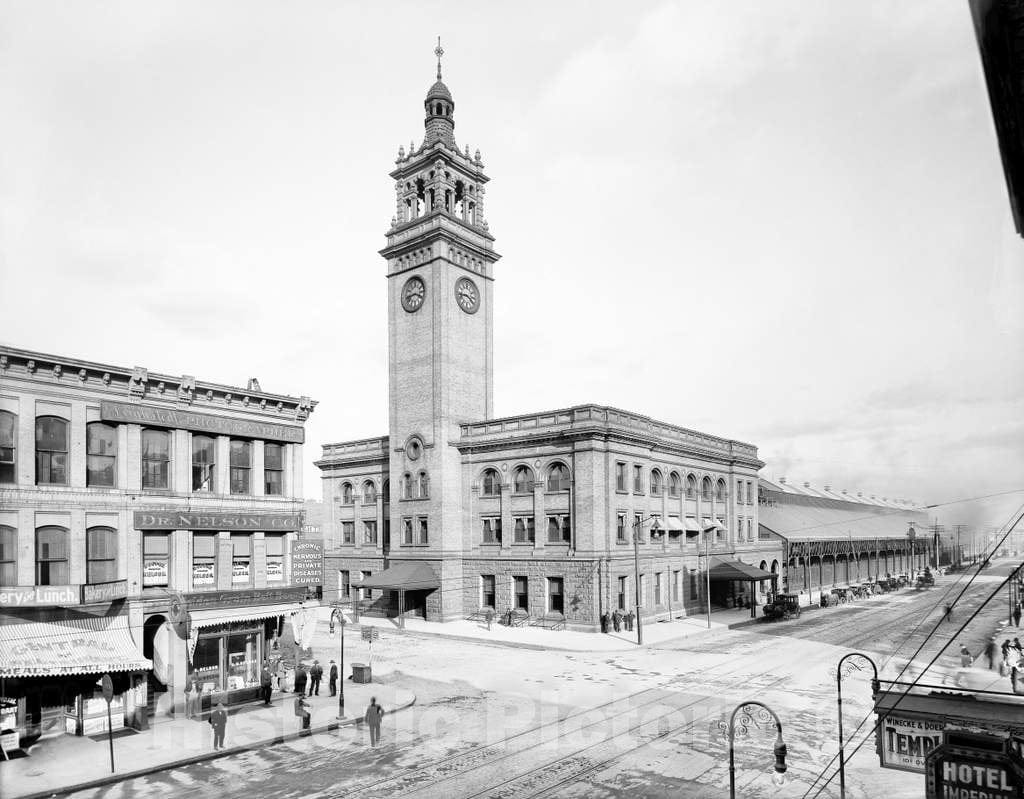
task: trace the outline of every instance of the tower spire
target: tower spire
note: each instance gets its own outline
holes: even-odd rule
[[[444,51],[441,45],[441,37],[438,35],[437,41],[437,45],[433,52],[437,58],[437,80],[442,81],[441,57],[444,55]]]

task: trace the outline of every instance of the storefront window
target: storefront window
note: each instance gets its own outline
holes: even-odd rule
[[[283,567],[284,559],[284,535],[278,534],[267,534],[265,537],[266,553],[266,574],[268,583],[284,581],[284,571]]]
[[[169,535],[165,533],[144,533],[143,540],[143,586],[168,586]]]
[[[213,588],[216,583],[216,555],[217,533],[194,533],[193,538],[193,587],[198,589]]]
[[[193,666],[193,675],[199,682],[204,693],[220,690],[222,685],[220,665],[221,658],[220,653],[221,636],[212,636],[210,637],[200,637],[192,658]]]
[[[259,684],[258,659],[258,633],[231,634],[227,638],[227,690],[236,690],[255,686]]]
[[[241,584],[246,585],[251,582],[251,535],[234,533],[231,537],[233,555],[232,562],[232,584],[237,585]]]

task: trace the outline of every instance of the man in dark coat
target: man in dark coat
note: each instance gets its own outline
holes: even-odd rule
[[[371,701],[364,716],[364,721],[369,725],[371,746],[378,746],[380,739],[380,733],[381,721],[384,711],[382,707],[376,703],[375,697],[371,697]]]
[[[609,627],[610,617],[607,611],[600,616],[601,633],[609,633]]]
[[[211,715],[209,721],[213,728],[214,734],[214,749],[224,748],[224,742],[227,718],[227,713],[222,703],[218,702],[217,706]]]
[[[1020,620],[1022,613],[1021,607],[1021,603],[1017,602],[1013,610],[1013,616],[1014,622],[1016,627],[1020,628]]]
[[[337,690],[338,670],[338,666],[336,665],[334,660],[330,660],[329,681],[330,694],[332,697],[336,695]]]
[[[319,695],[319,689],[322,678],[323,670],[319,664],[318,660],[314,660],[314,663],[310,670],[309,674],[310,680],[309,695],[313,696],[314,694]]]
[[[626,621],[626,627],[628,631],[633,631],[634,627],[635,614],[633,610],[631,610],[625,615]]]
[[[621,630],[622,622],[622,614],[619,609],[615,609],[612,614],[612,620],[613,628],[615,632],[619,632]]]
[[[304,693],[295,698],[295,715],[301,718],[301,729],[310,729],[310,721],[311,715],[308,709],[310,705],[306,702]]]
[[[984,654],[988,661],[988,667],[990,670],[994,668],[994,661],[997,647],[995,643],[994,639],[990,639],[987,643],[984,649]]]
[[[300,694],[304,694],[307,680],[307,673],[301,663],[296,665],[294,680],[294,692]]]
[[[273,676],[270,668],[269,661],[265,660],[261,672],[261,695],[264,701],[264,704],[269,706],[271,702]]]

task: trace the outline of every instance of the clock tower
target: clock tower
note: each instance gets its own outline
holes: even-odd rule
[[[399,147],[395,170],[390,173],[396,192],[396,209],[382,254],[387,263],[389,336],[390,554],[394,560],[409,558],[430,561],[444,583],[461,578],[459,561],[451,556],[463,551],[463,491],[459,451],[451,444],[460,437],[459,424],[493,416],[493,266],[498,259],[484,214],[485,176],[479,149],[471,156],[468,145],[461,153],[454,139],[454,99],[441,77],[441,46],[437,46],[437,79],[425,97],[425,134],[421,146]],[[463,613],[459,592],[440,592],[436,600],[441,618]]]

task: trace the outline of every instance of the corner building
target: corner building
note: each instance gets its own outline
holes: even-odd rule
[[[389,431],[386,437],[324,445],[321,459],[327,555],[324,596],[360,602],[364,612],[414,615],[443,622],[493,608],[499,615],[513,610],[519,623],[596,630],[603,612],[635,607],[633,530],[640,531],[641,615],[646,618],[683,616],[705,608],[703,530],[714,525],[710,558],[754,562],[781,558],[781,548],[757,539],[757,448],[604,406],[589,405],[502,419],[493,419],[493,303],[497,255],[483,211],[488,178],[479,152],[460,151],[454,139],[454,101],[438,66],[437,79],[425,97],[425,137],[420,147],[400,148],[392,177],[396,193],[396,209],[383,251],[388,281],[389,381]],[[743,588],[728,593],[739,602]]]
[[[287,617],[307,600],[307,586],[294,584],[290,559],[302,522],[302,455],[305,420],[316,404],[310,399],[264,392],[255,379],[243,388],[36,352],[4,347],[0,349],[0,669],[4,725],[28,740],[62,731],[88,735],[106,728],[106,705],[96,688],[99,676],[110,671],[115,687],[114,726],[145,725],[150,715],[165,716],[182,707],[186,682],[197,678],[204,692],[203,704],[244,701],[256,695],[260,664]]]

